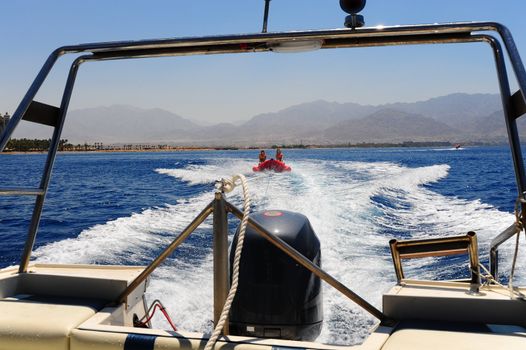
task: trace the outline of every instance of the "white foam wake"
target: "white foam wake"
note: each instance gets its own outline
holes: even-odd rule
[[[294,162],[294,172],[285,174],[264,173],[250,174],[251,160],[207,159],[208,164],[176,169],[156,169],[159,174],[174,177],[191,185],[212,183],[219,178],[241,173],[249,174],[254,210],[279,209],[301,212],[308,217],[321,242],[323,269],[380,308],[382,293],[395,282],[388,244],[390,238],[413,238],[459,234],[474,230],[478,233],[483,254],[489,241],[513,221],[513,215],[498,210],[477,200],[471,201],[441,195],[424,186],[439,181],[448,175],[449,166],[445,165],[411,168],[388,162],[369,163],[363,162],[305,160]],[[212,198],[212,193],[195,193],[186,200],[160,208],[154,208],[86,229],[78,237],[43,246],[35,252],[40,261],[117,263],[121,261],[149,261],[160,246],[166,245]],[[180,329],[207,332],[211,330],[212,306],[212,263],[209,248],[205,248],[199,241],[158,269],[149,286],[148,297],[161,299],[171,312]],[[342,344],[354,344],[363,339],[374,320],[332,288],[324,286],[325,323],[319,341]],[[443,274],[448,268],[434,260],[422,262],[415,261],[408,265],[408,271],[432,278],[433,273]],[[210,229],[209,225],[196,233],[206,240]],[[229,200],[239,205],[241,198],[237,192],[229,196]],[[190,251],[191,247],[200,251],[198,260]],[[505,248],[503,261],[509,256],[510,248]],[[165,323],[157,319],[155,324],[166,327]],[[431,264],[433,269],[423,269],[425,264]]]
[[[184,168],[169,169],[163,168],[156,169],[155,171],[161,174],[175,177],[192,185],[213,183],[218,179],[231,177],[235,174],[244,174],[248,175],[252,173],[251,169],[255,162],[248,160],[216,159],[212,159],[213,164],[199,165],[191,165]]]

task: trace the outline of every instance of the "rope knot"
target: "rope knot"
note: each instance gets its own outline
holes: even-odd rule
[[[235,175],[231,178],[227,179],[223,178],[219,181],[217,181],[216,186],[217,189],[225,193],[229,193],[233,191],[237,185],[238,186],[240,182],[242,184],[245,179],[241,177],[243,175]]]
[[[515,206],[515,224],[517,231],[517,233],[520,233],[524,228],[524,218],[523,216],[521,203],[522,203],[521,197],[519,196],[516,201]]]

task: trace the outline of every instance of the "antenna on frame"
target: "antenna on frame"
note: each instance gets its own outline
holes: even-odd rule
[[[270,1],[272,0],[265,0],[265,4],[264,15],[263,24],[262,33],[267,33],[267,27],[269,11]]]

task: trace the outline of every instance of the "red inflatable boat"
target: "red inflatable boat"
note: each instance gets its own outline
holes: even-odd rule
[[[258,166],[254,166],[253,169],[254,172],[258,172],[268,170],[278,172],[291,171],[291,167],[287,165],[283,162],[273,159],[269,159],[259,164]]]

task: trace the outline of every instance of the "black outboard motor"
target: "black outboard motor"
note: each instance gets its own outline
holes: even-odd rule
[[[238,290],[230,311],[230,334],[237,335],[311,341],[320,335],[323,318],[321,280],[265,239],[248,225],[241,259]],[[251,217],[267,230],[280,238],[317,265],[321,267],[321,258],[320,243],[307,218],[299,213],[272,210],[253,213]],[[239,232],[239,227],[232,245],[230,256],[231,273],[237,239]]]

